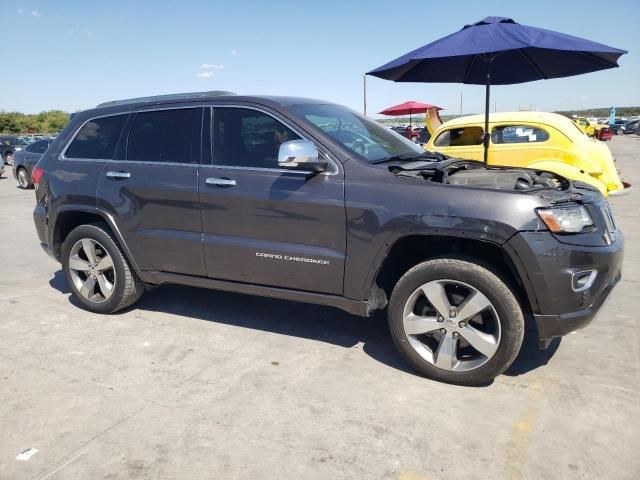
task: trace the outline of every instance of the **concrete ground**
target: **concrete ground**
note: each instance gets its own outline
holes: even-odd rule
[[[73,306],[60,266],[41,252],[31,217],[34,192],[18,190],[13,178],[0,180],[0,479],[134,479],[141,478],[290,479],[543,479],[634,479],[640,476],[639,330],[637,326],[640,303],[640,212],[637,191],[611,202],[627,239],[624,278],[596,322],[541,353],[529,342],[513,367],[488,387],[468,388],[441,384],[416,376],[395,352],[383,317],[363,320],[329,308],[168,285],[146,294],[136,308],[111,316],[94,315]],[[640,136],[615,137],[610,144],[625,178],[640,187]],[[15,456],[30,448],[39,450],[28,461],[18,461]]]

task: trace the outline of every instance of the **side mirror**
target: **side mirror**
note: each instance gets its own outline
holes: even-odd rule
[[[280,145],[278,157],[278,164],[280,168],[307,171],[317,173],[326,170],[327,163],[320,160],[318,150],[313,142],[306,140],[294,140],[285,142]]]

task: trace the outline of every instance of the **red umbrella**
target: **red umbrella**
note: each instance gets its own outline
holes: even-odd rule
[[[401,104],[390,107],[378,113],[385,115],[391,116],[395,116],[410,115],[410,124],[412,124],[412,117],[411,119],[413,113],[426,113],[430,109],[434,108],[437,110],[442,110],[442,108],[434,105],[412,101],[408,101]]]

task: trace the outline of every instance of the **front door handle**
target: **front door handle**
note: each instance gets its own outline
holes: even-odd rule
[[[220,178],[210,177],[206,179],[206,184],[211,185],[228,187],[237,185],[236,181],[228,178]]]
[[[131,177],[131,175],[129,172],[119,171],[107,171],[105,175],[109,178],[118,179],[126,179]]]

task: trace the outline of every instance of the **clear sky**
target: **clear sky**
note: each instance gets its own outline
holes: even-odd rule
[[[571,78],[494,87],[491,93],[498,111],[517,110],[519,106],[548,110],[640,105],[640,0],[606,0],[505,2],[494,0],[472,1],[305,1],[222,1],[210,0],[150,1],[0,0],[0,50],[2,61],[0,80],[0,109],[32,113],[49,109],[80,110],[107,100],[166,93],[214,90],[228,90],[243,94],[294,95],[325,99],[362,110],[363,73],[486,16],[506,16],[524,24],[552,29],[629,50],[620,60],[620,68]],[[451,114],[459,113],[461,91],[463,98],[463,113],[483,111],[484,87],[449,84],[399,84],[368,77],[368,109],[370,114],[410,99],[438,104]]]

